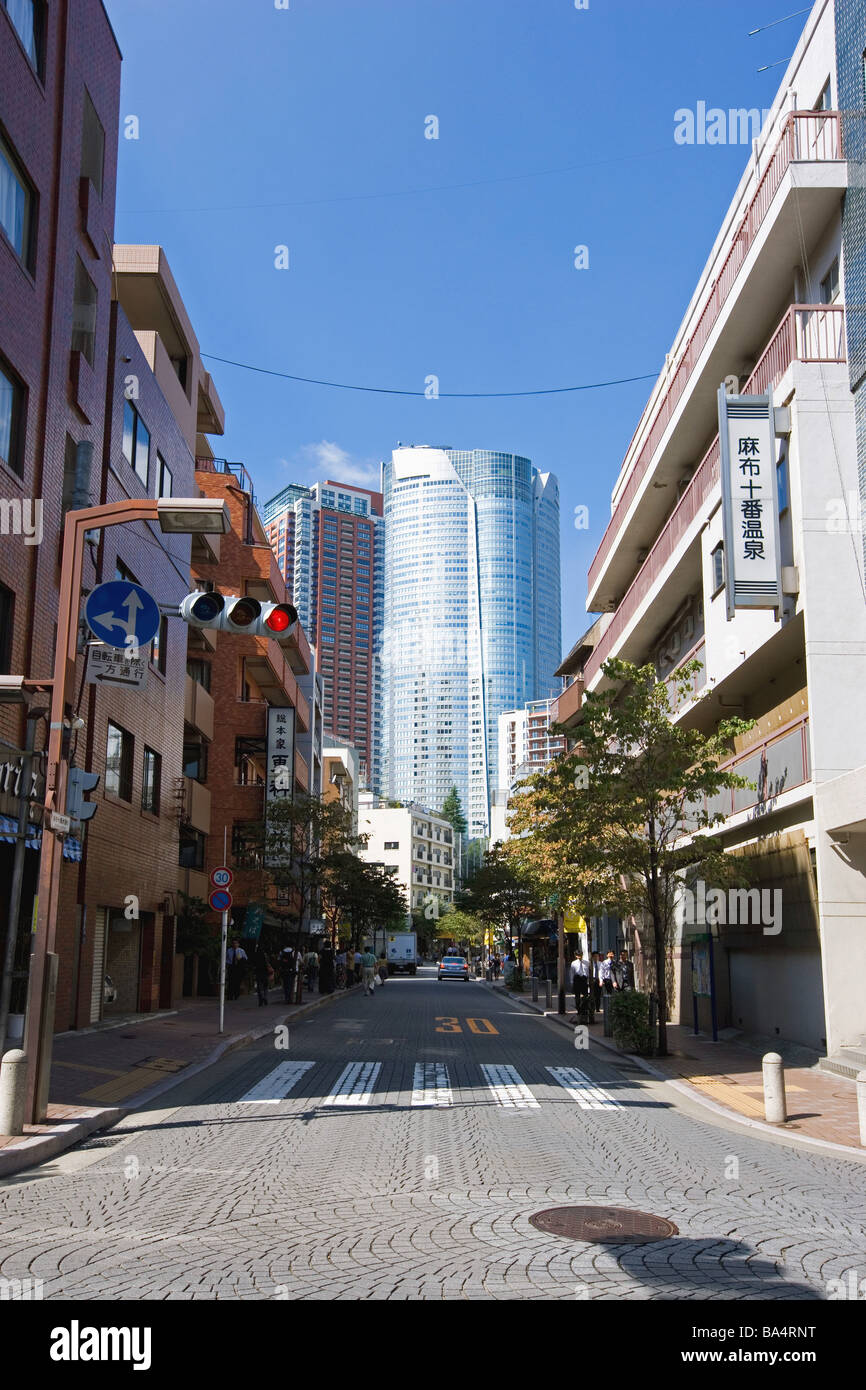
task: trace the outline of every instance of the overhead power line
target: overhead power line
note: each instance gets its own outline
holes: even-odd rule
[[[350,391],[427,398],[425,390],[411,390],[360,385],[310,378],[244,363],[204,352],[200,355],[206,359],[248,371],[300,383]],[[487,392],[447,392],[437,391],[436,398],[512,398],[571,393],[598,389],[658,378],[659,372],[655,371],[650,373],[621,378],[556,388],[547,388],[517,391]]]

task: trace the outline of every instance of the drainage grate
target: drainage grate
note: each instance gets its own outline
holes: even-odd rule
[[[529,1217],[530,1223],[542,1232],[572,1239],[598,1243],[641,1243],[668,1238],[679,1234],[677,1227],[669,1220],[635,1210],[615,1207],[587,1206],[552,1207]]]
[[[107,1136],[92,1138],[85,1141],[78,1146],[79,1149],[95,1149],[111,1147],[121,1142],[129,1136],[126,1135],[111,1135]]]

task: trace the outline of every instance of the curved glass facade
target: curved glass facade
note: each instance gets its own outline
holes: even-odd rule
[[[553,674],[560,657],[559,511],[556,478],[540,474],[526,458],[507,453],[414,447],[397,449],[382,469],[386,544],[383,636],[380,651],[383,704],[383,789],[390,798],[418,802],[438,811],[452,784],[458,787],[472,837],[489,834],[489,790],[497,785],[498,714],[557,692]]]

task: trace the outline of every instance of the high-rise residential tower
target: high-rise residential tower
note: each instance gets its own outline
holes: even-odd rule
[[[360,756],[362,784],[378,788],[379,716],[377,646],[382,623],[383,581],[382,494],[328,480],[308,487],[291,483],[268,501],[262,509],[263,522],[291,598],[317,652],[318,669],[323,679],[323,719],[325,729],[355,746]]]
[[[539,472],[528,459],[508,453],[423,446],[397,447],[383,469],[384,516],[387,535],[381,656],[383,725],[381,790],[390,797],[439,809],[452,785],[458,789],[472,837],[489,835],[490,790],[498,785],[498,717],[501,712],[556,694],[555,672],[560,653],[559,508],[557,479]]]

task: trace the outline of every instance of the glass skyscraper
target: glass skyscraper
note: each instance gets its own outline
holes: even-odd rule
[[[472,837],[489,835],[490,790],[497,786],[498,714],[558,693],[554,672],[560,660],[559,498],[556,477],[540,473],[526,457],[491,451],[399,446],[382,469],[386,543],[384,622],[379,654],[383,708],[382,785],[386,796],[439,810],[451,786],[458,788]]]

